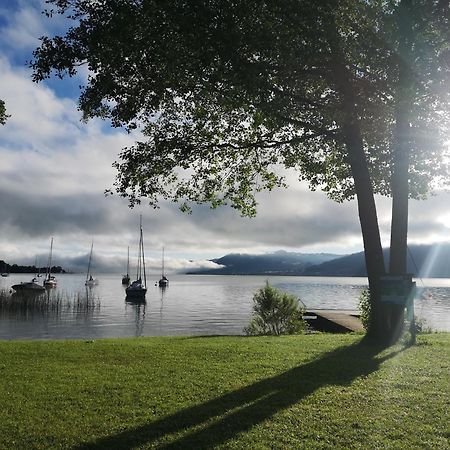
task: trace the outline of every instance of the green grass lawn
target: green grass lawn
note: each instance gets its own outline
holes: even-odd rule
[[[323,334],[276,337],[213,337],[151,338],[81,341],[0,341],[0,449],[41,449],[62,448],[85,449],[179,448],[317,449],[342,449],[361,448],[450,449],[450,333],[420,335],[415,347],[399,346],[384,350],[361,343],[361,336]]]

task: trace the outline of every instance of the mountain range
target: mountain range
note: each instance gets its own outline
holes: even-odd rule
[[[293,275],[316,276],[366,276],[366,270],[363,252],[346,255],[341,255],[322,253],[302,253],[278,251],[273,253],[259,254],[229,254],[211,261],[221,266],[220,268],[194,271],[188,272],[192,274],[241,275]],[[450,278],[450,244],[423,245],[410,246],[408,253],[408,272],[417,277],[430,278]],[[384,249],[384,256],[386,267],[389,259],[389,249]]]

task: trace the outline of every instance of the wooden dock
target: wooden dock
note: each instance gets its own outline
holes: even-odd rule
[[[363,327],[357,311],[351,310],[341,310],[319,309],[307,309],[304,315],[304,318],[312,329],[319,331],[339,333],[354,332],[358,332],[363,331]]]

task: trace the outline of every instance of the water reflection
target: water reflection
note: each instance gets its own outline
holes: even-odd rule
[[[159,286],[159,318],[158,323],[159,329],[159,333],[162,334],[163,326],[164,312],[163,310],[165,297],[167,293],[168,288],[168,284],[164,286]]]
[[[145,320],[146,314],[146,302],[140,303],[134,303],[128,302],[127,305],[133,309],[135,314],[135,337],[139,337],[144,335]]]
[[[169,290],[168,286],[159,286],[159,292],[160,302],[162,303],[167,293],[168,288]]]
[[[168,286],[158,287],[158,301],[151,300],[147,302],[146,298],[138,299],[125,297],[126,311],[132,311],[135,327],[134,337],[139,337],[148,334],[149,330],[152,330],[158,334],[163,334],[164,310],[164,300],[167,293]],[[146,316],[148,312],[150,321],[146,325]],[[127,312],[126,315],[130,316]]]

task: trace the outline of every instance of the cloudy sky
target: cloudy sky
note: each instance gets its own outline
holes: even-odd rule
[[[294,173],[286,173],[291,188],[259,195],[259,214],[255,219],[242,218],[236,211],[226,208],[211,210],[206,206],[195,207],[192,215],[182,214],[174,204],[162,204],[158,211],[144,205],[131,210],[123,199],[104,196],[104,189],[111,188],[116,174],[112,166],[121,148],[133,143],[133,136],[110,128],[109,124],[96,121],[81,124],[77,104],[78,86],[84,82],[85,72],[70,80],[53,80],[39,84],[32,83],[27,63],[34,48],[39,45],[39,36],[62,32],[67,24],[63,18],[47,19],[42,13],[44,0],[7,0],[0,5],[0,98],[4,100],[10,117],[6,125],[0,128],[0,258],[12,263],[33,264],[37,256],[45,266],[51,237],[54,236],[54,262],[72,270],[83,270],[93,239],[96,265],[104,270],[123,271],[128,245],[133,256],[137,248],[139,213],[143,216],[147,264],[155,269],[159,267],[162,247],[166,248],[166,265],[173,270],[208,265],[207,259],[233,252],[259,253],[282,249],[289,251],[347,253],[362,251],[362,243],[355,201],[337,205],[320,193],[312,193],[297,181]],[[440,193],[425,202],[411,202],[410,244],[450,241],[450,197],[448,193]],[[390,200],[378,198],[377,202],[384,247],[389,244]]]

